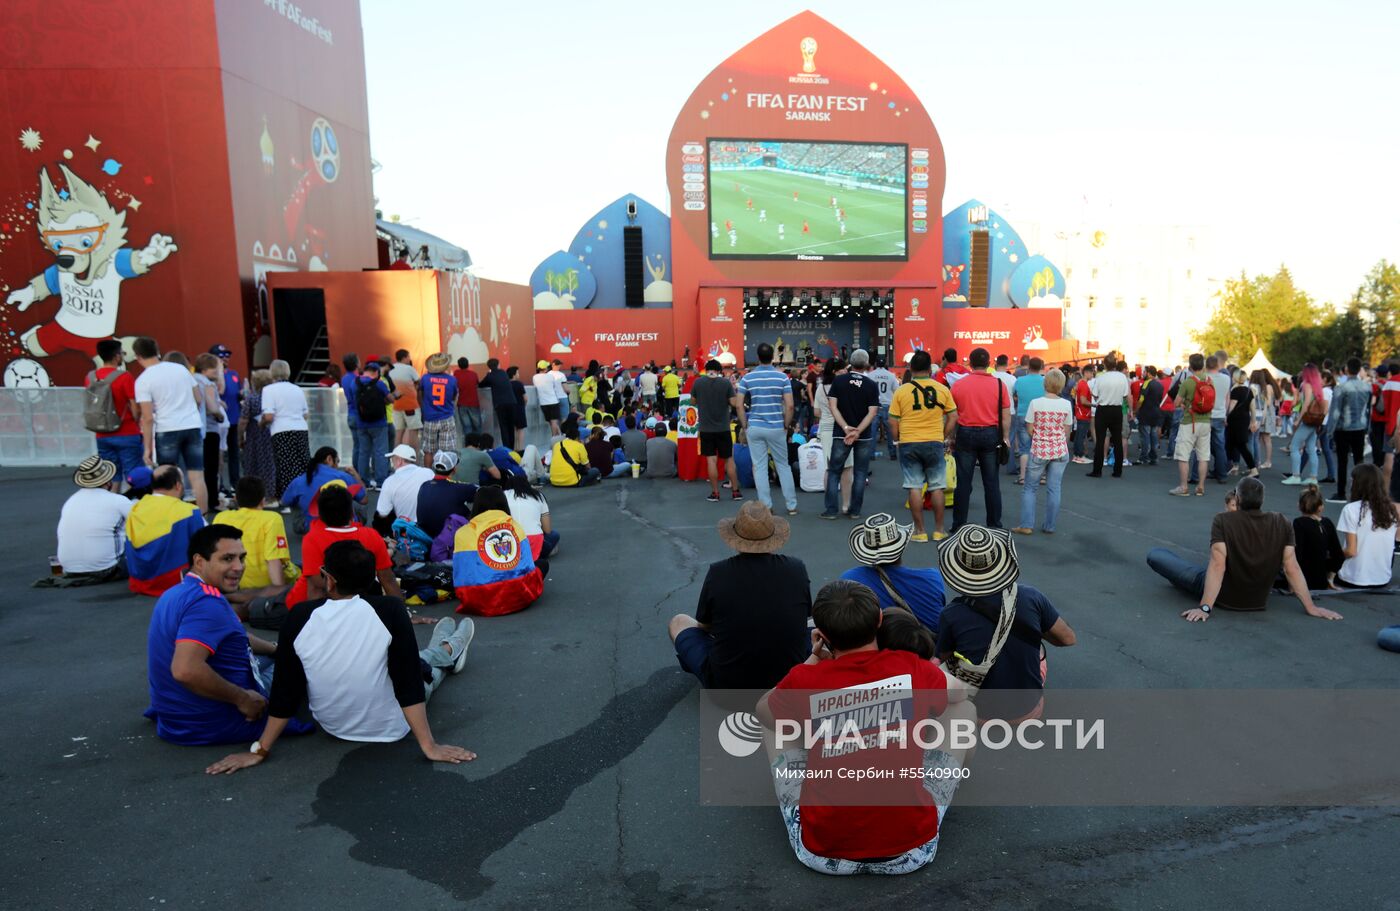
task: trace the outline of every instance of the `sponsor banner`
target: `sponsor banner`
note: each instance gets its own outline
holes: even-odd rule
[[[611,309],[607,310],[551,310],[535,312],[536,354],[538,358],[560,358],[566,365],[585,364],[593,358],[606,363],[619,360],[629,367],[653,359],[668,361],[674,356],[673,343],[672,311],[667,309]]]

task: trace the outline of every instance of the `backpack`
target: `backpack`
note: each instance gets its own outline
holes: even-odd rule
[[[1215,388],[1212,381],[1208,378],[1198,380],[1190,405],[1190,411],[1197,415],[1209,415],[1213,410],[1215,403]]]
[[[116,410],[112,388],[115,380],[123,375],[123,371],[115,369],[101,380],[94,379],[85,389],[83,417],[85,429],[97,433],[109,433],[117,431],[121,427],[122,417]]]
[[[356,409],[359,419],[367,423],[382,421],[386,419],[387,399],[380,381],[376,379],[367,381],[363,377],[356,380]]]
[[[1301,414],[1301,421],[1305,426],[1316,427],[1322,426],[1327,416],[1328,410],[1326,403],[1320,396],[1313,396],[1307,407]]]

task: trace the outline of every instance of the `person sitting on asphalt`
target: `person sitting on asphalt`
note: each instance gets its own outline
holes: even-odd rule
[[[500,480],[503,475],[492,458],[485,450],[490,448],[491,438],[478,433],[468,433],[463,439],[463,449],[459,456],[460,460],[456,473],[470,482],[478,485]]]
[[[263,763],[301,706],[306,703],[318,726],[341,740],[361,742],[397,742],[412,732],[427,760],[457,764],[477,758],[472,751],[436,742],[426,715],[426,703],[448,674],[462,672],[475,628],[471,618],[444,618],[435,625],[429,646],[419,651],[410,617],[402,601],[377,594],[374,556],[354,541],[342,541],[327,549],[322,569],[327,597],[297,605],[281,631],[275,654],[275,672],[268,701],[266,727],[247,751],[236,752],[206,767],[207,774],[231,773]]]
[[[1333,589],[1332,579],[1345,560],[1335,523],[1324,515],[1325,501],[1317,487],[1309,485],[1299,497],[1299,514],[1292,522],[1295,545],[1295,556],[1310,591]],[[1227,499],[1227,509],[1233,508],[1237,498],[1233,490]],[[1275,582],[1275,589],[1287,590],[1285,583]]]
[[[936,637],[939,656],[945,667],[961,679],[979,686],[978,711],[983,718],[1019,719],[1040,717],[1047,667],[1044,641],[1063,648],[1076,644],[1075,633],[1044,594],[1029,585],[1019,584],[1020,566],[1011,534],[1004,530],[966,524],[945,543],[939,552],[939,562],[945,585],[961,594],[944,605]],[[996,634],[1001,616],[1007,610],[1014,611],[1009,633],[998,647]]]
[[[129,472],[126,477],[127,489],[123,495],[134,502],[152,493],[153,469],[143,465]]]
[[[746,501],[735,516],[718,521],[719,537],[738,554],[710,565],[699,595],[695,617],[680,613],[670,620],[668,630],[681,668],[696,677],[704,688],[759,689],[774,686],[794,664],[800,663],[811,652],[807,621],[811,611],[810,584],[806,567],[800,559],[778,553],[790,535],[790,525],[756,500]]]
[[[235,492],[236,509],[222,512],[215,516],[212,523],[236,527],[242,532],[242,541],[246,552],[245,567],[239,590],[225,595],[242,620],[264,628],[277,628],[277,624],[262,622],[285,616],[285,595],[299,575],[299,570],[291,559],[284,519],[278,512],[260,508],[266,494],[264,480],[255,476],[242,476]]]
[[[1196,599],[1199,606],[1182,611],[1181,616],[1192,623],[1208,620],[1214,607],[1240,611],[1264,610],[1276,577],[1282,569],[1292,593],[1299,598],[1308,616],[1332,620],[1342,619],[1340,613],[1316,606],[1309,594],[1307,582],[1296,558],[1293,528],[1282,514],[1263,511],[1265,485],[1255,477],[1242,478],[1236,489],[1237,508],[1215,514],[1211,524],[1209,565],[1204,566],[1185,560],[1163,547],[1153,548],[1146,554],[1147,565],[1173,585]]]
[[[638,418],[634,415],[632,419],[634,423],[631,427],[620,434],[625,454],[630,462],[635,462],[645,465],[647,460],[646,445],[648,438],[645,432],[639,428],[635,422]]]
[[[252,741],[263,734],[274,643],[247,634],[224,595],[238,590],[244,570],[245,551],[240,529],[217,523],[197,530],[189,539],[186,559],[191,571],[157,600],[148,626],[147,655],[150,705],[144,715],[155,722],[157,736],[169,742],[185,745],[209,745]],[[309,730],[309,725],[296,724],[297,734]]]
[[[527,471],[522,463],[523,457],[505,445],[496,446],[494,437],[486,432],[478,436],[480,446],[497,470],[497,477],[507,474],[515,474],[523,477],[527,476]],[[478,477],[478,483],[482,485],[489,484],[492,476],[484,467]]]
[[[1351,476],[1350,501],[1342,509],[1337,525],[1342,540],[1344,561],[1335,576],[1338,587],[1356,589],[1389,587],[1392,577],[1392,564],[1400,534],[1400,521],[1397,517],[1398,509],[1387,493],[1381,469],[1368,463],[1357,467]]]
[[[72,477],[78,488],[63,504],[57,528],[57,556],[63,575],[57,579],[51,575],[40,581],[49,586],[67,587],[122,580],[128,576],[124,557],[127,519],[134,505],[133,501],[115,492],[118,465],[95,455],[82,460]]]
[[[860,565],[842,573],[840,578],[864,584],[874,591],[882,609],[902,608],[911,612],[931,631],[937,630],[945,599],[943,578],[936,568],[910,568],[901,564],[905,549],[912,539],[911,526],[899,526],[891,515],[883,513],[868,517],[853,529],[850,536],[850,550]]]
[[[376,527],[387,531],[395,517],[412,522],[417,522],[418,493],[421,486],[434,478],[433,472],[417,464],[418,454],[414,448],[406,444],[399,444],[388,454],[392,471],[390,477],[383,483],[376,505]]]
[[[903,718],[910,724],[936,716],[943,721],[975,722],[977,712],[965,698],[967,690],[931,662],[909,651],[878,649],[877,636],[884,616],[870,588],[845,579],[824,585],[813,603],[810,657],[789,670],[759,701],[755,711],[761,724],[771,732],[795,723],[817,730],[826,725],[839,749],[819,740],[810,750],[771,739],[775,789],[791,847],[800,863],[827,875],[905,874],[934,860],[941,835],[941,825],[967,758],[962,751],[922,750],[915,737],[884,739],[879,736],[887,717]],[[860,780],[853,773],[873,768],[889,775]],[[858,738],[845,735],[853,727],[862,727]],[[928,775],[906,775],[911,770]]]
[[[548,570],[547,562],[536,563],[524,529],[511,515],[505,493],[498,487],[483,487],[477,492],[470,520],[456,531],[452,561],[453,586],[460,602],[456,612],[487,616],[498,616],[523,610],[540,597]]]
[[[188,550],[192,535],[206,524],[196,505],[183,501],[184,487],[180,470],[172,465],[161,465],[152,472],[152,494],[137,501],[126,518],[126,562],[129,575],[128,586],[134,593],[158,596],[179,583],[188,566]]]
[[[573,487],[586,486],[596,483],[600,480],[600,472],[590,466],[589,454],[583,443],[579,442],[579,423],[572,415],[563,422],[561,428],[563,435],[554,445],[551,458],[549,479],[552,486],[559,487]]]
[[[606,437],[603,427],[595,426],[590,429],[588,440],[584,444],[588,457],[588,465],[603,478],[609,478],[622,476],[614,473],[613,447],[610,440]]]
[[[304,535],[317,515],[317,498],[319,493],[327,484],[338,483],[349,489],[353,499],[359,503],[364,503],[366,498],[365,487],[352,468],[339,466],[338,452],[332,447],[324,446],[318,449],[309,460],[304,473],[296,476],[288,485],[280,500],[284,507],[294,506],[300,511],[294,526],[298,534]]]
[[[427,535],[434,538],[440,534],[447,519],[453,515],[469,516],[477,487],[473,484],[464,484],[453,479],[459,463],[456,451],[437,451],[432,458],[433,477],[419,488],[416,509],[416,525]]]
[[[548,558],[558,550],[560,534],[553,530],[548,503],[542,493],[522,477],[509,476],[502,486],[505,492],[510,514],[522,528],[530,542],[532,554],[537,563]]]
[[[647,476],[653,478],[672,478],[677,476],[678,443],[669,437],[670,427],[666,419],[659,419],[648,429],[655,435],[646,442],[646,454]]]
[[[882,650],[900,650],[913,653],[926,660],[937,661],[936,641],[934,632],[909,611],[902,608],[885,608],[877,634],[877,645]]]
[[[338,541],[356,540],[374,555],[376,570],[383,592],[391,597],[402,598],[402,594],[393,570],[393,563],[384,539],[374,530],[355,522],[349,492],[338,486],[327,487],[320,497],[321,524],[314,526],[301,542],[301,574],[286,597],[286,605],[290,608],[304,601],[325,597],[325,592],[320,572],[326,550]]]

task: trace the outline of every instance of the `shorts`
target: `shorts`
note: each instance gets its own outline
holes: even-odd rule
[[[696,627],[684,629],[676,638],[674,644],[677,659],[682,669],[696,677],[704,688],[709,686],[709,679],[707,663],[714,641],[712,635]]]
[[[540,408],[543,416],[546,421],[559,421],[561,418],[561,405],[557,402],[553,404],[541,405]]]
[[[424,422],[422,426],[423,431],[421,443],[422,449],[431,460],[433,454],[439,451],[454,452],[458,451],[458,444],[457,423],[455,417],[444,420]]]
[[[140,434],[131,434],[101,437],[97,437],[96,444],[98,455],[116,465],[119,473],[119,479],[124,479],[134,470],[143,465],[143,442]]]
[[[186,471],[204,471],[204,431],[200,428],[188,428],[181,430],[155,433],[156,463],[162,465],[182,465]]]
[[[926,486],[930,490],[943,490],[946,486],[946,461],[944,457],[944,443],[940,441],[926,441],[922,442],[902,442],[898,443],[899,462],[902,473],[902,486],[907,490],[920,490]]]
[[[1211,423],[1202,415],[1196,415],[1196,422],[1185,421],[1180,425],[1177,435],[1177,442],[1174,459],[1184,462],[1189,461],[1193,449],[1198,461],[1204,463],[1210,460],[1211,434]]]
[[[703,456],[714,456],[724,459],[731,459],[733,442],[730,433],[726,431],[720,432],[711,432],[705,431],[699,433],[699,453]]]
[[[411,430],[417,430],[423,428],[423,423],[421,414],[421,410],[416,410],[410,413],[406,411],[393,410],[393,421],[396,431]]]
[[[51,322],[37,328],[34,332],[32,338],[47,355],[54,355],[64,351],[79,351],[91,357],[96,357],[96,344],[104,339],[83,337],[74,334],[56,322]]]

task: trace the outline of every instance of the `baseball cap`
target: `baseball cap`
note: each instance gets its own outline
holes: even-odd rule
[[[618,361],[614,361],[612,365],[613,369],[619,369],[622,367],[622,363],[619,359]]]
[[[128,485],[134,488],[143,488],[150,487],[153,482],[153,470],[145,466],[140,466],[129,473],[126,478]]]
[[[549,368],[550,364],[551,363],[547,360],[542,359],[537,362],[537,370],[545,370]]]
[[[432,468],[435,473],[446,474],[453,472],[456,468],[459,462],[459,456],[454,452],[441,450],[434,453],[432,461]]]
[[[414,463],[417,463],[417,452],[411,447],[405,444],[399,444],[390,452],[386,454],[386,457],[398,457]]]
[[[223,344],[214,344],[209,350],[209,352],[221,358],[231,357],[232,353],[232,350]]]

